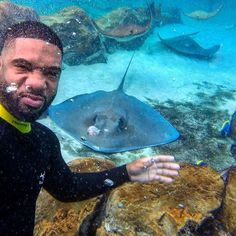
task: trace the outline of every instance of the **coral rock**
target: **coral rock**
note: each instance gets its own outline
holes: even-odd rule
[[[180,173],[180,177],[176,178],[175,182],[171,185],[154,182],[149,184],[131,183],[127,183],[116,189],[111,192],[108,198],[105,214],[101,227],[97,231],[97,236],[108,235],[137,235],[137,232],[144,235],[161,235],[166,236],[175,235],[178,233],[183,233],[180,235],[190,235],[189,233],[195,231],[201,224],[205,220],[212,217],[212,211],[219,208],[222,200],[224,185],[223,181],[218,173],[209,167],[200,167],[188,164],[183,164]],[[123,207],[119,207],[121,203]]]
[[[219,215],[221,220],[225,225],[227,229],[232,235],[236,235],[236,166],[234,166],[230,168],[228,175],[225,192],[225,197],[224,195],[222,210],[220,214]]]
[[[14,24],[18,23],[22,21],[30,20],[37,21],[39,20],[39,17],[36,12],[32,9],[28,7],[25,7],[8,2],[0,2],[0,48],[2,48],[2,43],[3,36],[8,27],[9,27]]]
[[[106,63],[106,58],[104,54],[104,47],[98,35],[93,26],[89,17],[86,12],[81,9],[77,7],[68,7],[59,12],[49,16],[45,16],[41,17],[42,22],[48,25],[58,34],[61,39],[63,43],[64,49],[64,62],[70,65],[86,64],[99,63]]]

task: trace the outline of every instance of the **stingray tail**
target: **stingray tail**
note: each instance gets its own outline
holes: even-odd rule
[[[208,55],[208,59],[209,58],[213,57],[216,52],[220,49],[220,45],[218,44],[216,45],[215,45],[212,47],[208,49],[206,49]]]
[[[135,50],[132,55],[128,65],[126,69],[125,73],[119,86],[117,90],[119,90],[123,91],[123,87],[125,79],[127,73],[129,68],[134,56],[135,52]]]
[[[97,32],[98,33],[104,34],[105,32],[99,27],[95,21],[96,20],[93,20],[90,16],[89,18],[90,22],[94,28]]]

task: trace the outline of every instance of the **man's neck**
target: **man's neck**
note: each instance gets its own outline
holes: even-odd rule
[[[21,121],[16,118],[10,113],[7,110],[1,103],[0,105],[0,117],[7,122],[13,126],[17,129],[22,133],[29,133],[31,130],[31,123],[27,122],[25,122]]]

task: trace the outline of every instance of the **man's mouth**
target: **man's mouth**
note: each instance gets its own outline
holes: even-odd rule
[[[28,94],[24,94],[21,99],[25,105],[29,106],[33,108],[38,109],[42,107],[45,101],[44,97],[38,95]]]

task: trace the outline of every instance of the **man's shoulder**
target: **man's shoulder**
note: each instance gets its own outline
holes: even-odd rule
[[[38,122],[33,122],[32,125],[32,132],[36,134],[38,136],[43,136],[44,139],[48,139],[57,140],[57,138],[54,132],[46,126]]]

